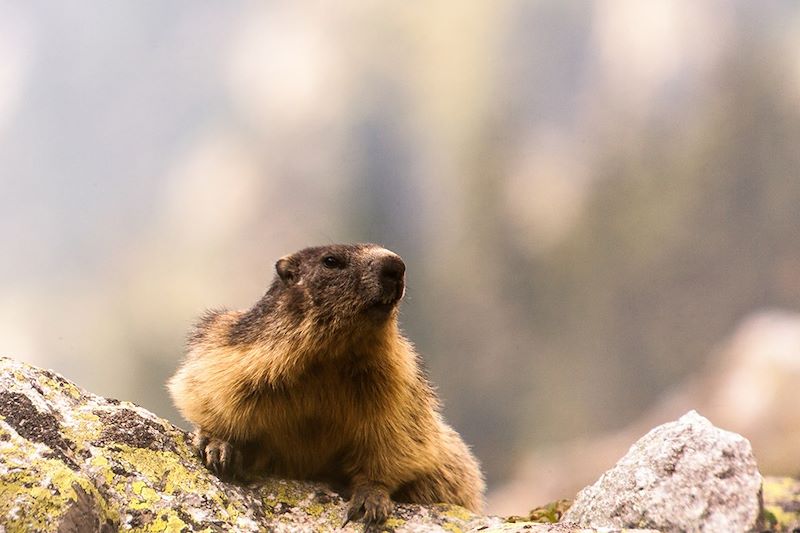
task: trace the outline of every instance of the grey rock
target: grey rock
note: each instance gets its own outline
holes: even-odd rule
[[[0,533],[11,533],[31,531],[69,533],[134,531],[147,532],[235,531],[240,532],[306,532],[363,531],[360,522],[340,528],[347,502],[325,484],[268,478],[248,485],[225,483],[206,470],[195,456],[187,433],[137,405],[93,395],[51,371],[41,369],[0,356]],[[541,533],[593,533],[593,529],[583,529],[563,524],[507,523],[498,517],[476,515],[458,505],[397,505],[385,528],[399,533],[426,532],[491,531]]]
[[[111,532],[128,530],[177,532],[196,531],[362,531],[363,525],[355,522],[340,530],[346,505],[342,497],[323,484],[269,478],[249,485],[225,483],[206,470],[193,453],[187,433],[137,405],[92,395],[55,373],[0,356],[0,495],[0,532]],[[454,505],[398,505],[387,525],[399,532],[487,529],[502,523],[501,518],[480,516]]]
[[[352,523],[340,529],[347,502],[325,484],[269,478],[248,485],[225,483],[205,469],[194,455],[189,434],[137,405],[91,394],[50,370],[45,370],[0,356],[0,495],[0,533],[11,533],[32,531],[67,533],[134,531],[148,532],[236,531],[240,532],[363,531],[361,523]],[[399,533],[450,531],[553,533],[655,533],[639,529],[582,527],[569,523],[549,524],[511,521],[495,516],[480,516],[454,505],[397,505],[385,529]]]
[[[691,411],[678,420],[655,428],[633,445],[628,453],[610,470],[603,474],[597,482],[581,491],[572,506],[565,514],[562,521],[586,527],[628,527],[651,528],[666,532],[746,532],[756,529],[761,512],[760,491],[762,480],[749,442],[742,436],[717,428],[695,411]]]

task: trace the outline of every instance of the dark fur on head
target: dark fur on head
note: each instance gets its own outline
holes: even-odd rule
[[[279,307],[281,318],[290,320],[292,328],[298,328],[304,323],[325,334],[331,340],[338,334],[346,336],[351,326],[357,324],[362,333],[365,323],[364,318],[376,326],[382,324],[396,313],[397,305],[404,293],[405,284],[404,279],[405,266],[400,257],[374,244],[341,244],[307,248],[279,259],[275,266],[276,274],[268,291],[256,305],[247,312],[231,328],[228,339],[232,345],[256,342],[266,330],[273,331],[265,324]]]

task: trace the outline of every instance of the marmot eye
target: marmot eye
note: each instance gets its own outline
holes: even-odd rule
[[[324,257],[322,261],[324,266],[331,269],[336,268],[343,268],[344,264],[340,259],[331,255],[329,255]]]

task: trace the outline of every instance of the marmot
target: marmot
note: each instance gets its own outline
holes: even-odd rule
[[[416,503],[454,503],[479,513],[482,506],[484,483],[478,462],[457,433],[442,418],[437,397],[421,371],[416,352],[397,326],[398,305],[405,292],[405,264],[398,255],[375,244],[313,246],[279,259],[275,266],[277,274],[265,295],[248,311],[207,311],[189,334],[186,359],[167,385],[175,403],[183,415],[196,426],[195,441],[202,462],[220,476],[242,480],[254,474],[333,482],[350,488],[351,494],[346,521],[361,515],[369,528],[382,523],[391,513],[394,501]]]

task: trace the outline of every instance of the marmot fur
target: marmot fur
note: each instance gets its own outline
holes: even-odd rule
[[[282,258],[276,264],[277,273],[267,293],[247,311],[211,311],[201,318],[189,335],[186,359],[167,385],[180,412],[196,426],[195,443],[202,461],[220,476],[239,479],[262,475],[326,481],[349,487],[351,495],[346,521],[361,514],[369,527],[380,524],[390,515],[394,501],[428,504],[440,502],[457,504],[477,512],[481,510],[484,484],[478,463],[458,434],[442,420],[436,395],[422,373],[415,350],[397,327],[398,304],[405,292],[405,265],[399,256],[374,244],[314,246]]]

